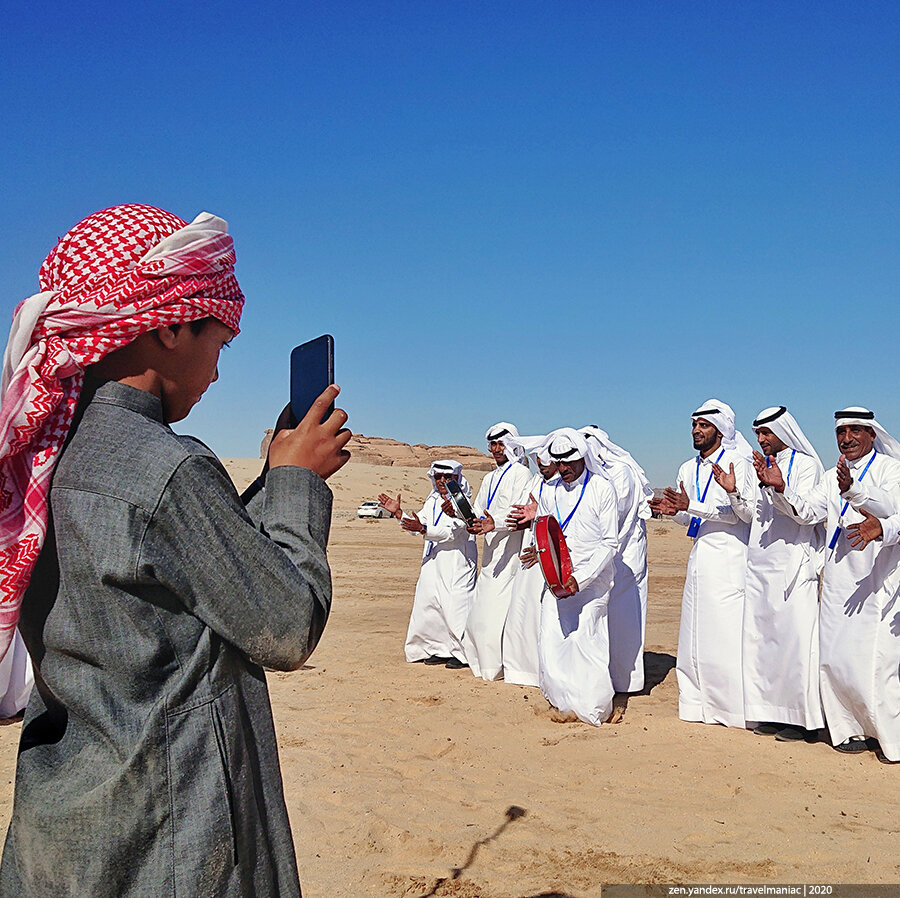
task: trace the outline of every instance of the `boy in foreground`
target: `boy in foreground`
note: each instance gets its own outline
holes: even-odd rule
[[[326,552],[332,496],[324,480],[346,463],[349,435],[341,409],[318,424],[339,388],[328,388],[295,430],[281,431],[271,443],[266,487],[246,510],[214,453],[197,441],[174,434],[168,425],[185,417],[217,375],[218,354],[237,332],[243,298],[233,274],[234,252],[224,221],[205,214],[188,223],[154,207],[127,205],[95,213],[64,236],[41,267],[41,292],[18,307],[3,370],[3,406],[0,415],[0,627],[7,641],[17,621],[34,663],[36,684],[23,724],[12,818],[0,870],[0,893],[20,896],[301,895],[263,666],[286,670],[300,668],[320,638],[332,600]]]

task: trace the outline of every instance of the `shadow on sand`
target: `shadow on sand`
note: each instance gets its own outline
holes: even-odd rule
[[[641,695],[649,695],[652,690],[664,681],[669,673],[676,665],[676,657],[666,653],[644,651],[644,664],[645,684],[643,690],[634,694]]]
[[[675,667],[676,657],[665,653],[645,652],[643,657],[644,665],[644,678],[645,684],[642,690],[632,693],[616,693],[613,702],[613,710],[608,722],[613,724],[621,722],[625,715],[630,695],[649,695],[654,688],[664,681],[669,672]]]
[[[504,831],[510,823],[526,815],[526,810],[521,807],[515,805],[508,807],[504,814],[505,819],[491,835],[476,841],[473,845],[465,862],[462,866],[453,869],[450,877],[442,877],[437,880],[431,890],[424,894],[419,898],[434,898],[438,891],[445,883],[458,880],[462,875],[474,862],[481,847],[497,839]],[[547,898],[555,893],[548,893]]]

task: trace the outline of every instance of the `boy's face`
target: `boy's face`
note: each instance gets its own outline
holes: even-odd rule
[[[175,352],[163,384],[162,399],[166,423],[172,423],[184,419],[206,390],[218,378],[217,365],[221,348],[233,338],[234,332],[224,324],[215,319],[205,321],[199,333],[195,333],[189,325],[185,324],[178,329]]]

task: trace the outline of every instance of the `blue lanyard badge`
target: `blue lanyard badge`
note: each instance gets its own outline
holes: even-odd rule
[[[566,527],[575,513],[583,497],[586,487],[591,476],[591,472],[587,471],[580,495],[574,507],[564,521],[561,520],[561,516],[558,507],[555,496],[554,497],[556,508],[557,521],[560,521],[561,530],[565,532]]]
[[[695,487],[698,503],[704,503],[713,475],[711,471],[701,497],[699,484],[701,459],[698,454],[696,461],[696,468]],[[696,538],[699,532],[701,522],[701,518],[692,516],[687,532],[688,537],[692,538]],[[717,464],[721,461],[725,450],[721,449],[719,454],[714,463]]]
[[[840,523],[838,524],[828,546],[829,550],[833,550],[837,543],[839,537],[842,531],[842,527]],[[858,479],[861,483],[877,454],[877,450],[874,450],[872,456]],[[843,517],[847,511],[849,505],[849,501],[845,501],[841,510],[839,517],[839,522],[842,521]]]
[[[513,462],[508,462],[506,469],[502,472],[493,489],[489,489],[488,498],[486,507],[486,511],[490,509],[493,500],[506,474],[512,468]]]

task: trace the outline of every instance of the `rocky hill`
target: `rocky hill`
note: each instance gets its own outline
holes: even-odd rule
[[[369,436],[354,433],[348,446],[352,454],[353,460],[369,464],[391,466],[427,467],[434,461],[440,459],[454,459],[460,462],[464,469],[486,471],[492,470],[495,464],[489,456],[471,447],[465,446],[432,446],[424,444],[411,445],[393,439]],[[260,457],[264,458],[273,432],[267,429],[261,445]]]

